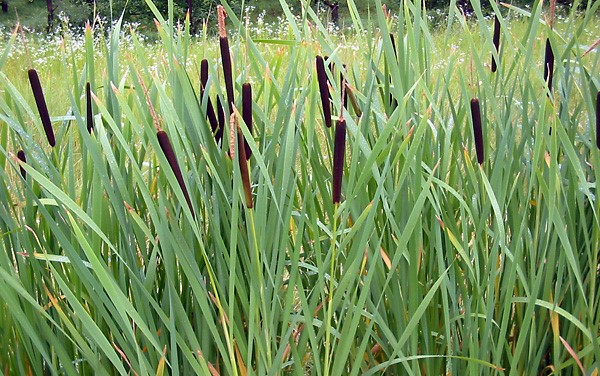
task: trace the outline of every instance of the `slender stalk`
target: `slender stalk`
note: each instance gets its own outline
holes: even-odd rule
[[[331,254],[329,276],[329,286],[327,306],[325,328],[325,351],[324,374],[326,376],[330,376],[331,358],[333,354],[333,346],[331,340],[331,336],[333,316],[333,307],[335,282],[335,273],[337,258],[337,249],[336,245],[339,209],[339,200],[338,203],[334,203],[333,225],[332,232]]]
[[[34,69],[30,69],[28,72],[29,80],[40,117],[48,142],[51,147],[54,147],[56,144],[54,133],[51,123],[50,117],[37,71]]]

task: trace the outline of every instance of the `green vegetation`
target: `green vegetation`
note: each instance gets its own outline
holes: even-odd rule
[[[147,42],[135,27],[92,25],[81,36],[69,33],[41,39],[16,32],[5,36],[0,62],[0,256],[0,363],[5,374],[257,375],[492,374],[597,374],[600,357],[599,254],[600,250],[599,147],[595,145],[600,55],[591,36],[600,35],[599,1],[560,17],[538,3],[529,10],[493,5],[501,29],[498,52],[494,47],[494,20],[484,16],[478,2],[473,0],[474,17],[467,21],[452,2],[445,24],[432,26],[422,8],[409,1],[393,15],[384,13],[379,0],[368,18],[359,17],[353,0],[349,0],[352,32],[329,31],[311,7],[296,17],[282,0],[284,18],[276,25],[242,19],[223,1],[229,17],[218,35],[189,36],[189,23],[174,28],[148,0],[157,20],[158,42]],[[34,77],[38,76],[51,121],[49,130],[38,87]],[[317,78],[317,55],[322,57],[325,77]],[[231,75],[223,71],[226,53],[231,54]],[[323,105],[331,111],[331,127],[325,126]],[[175,8],[171,0],[166,13],[174,17]]]

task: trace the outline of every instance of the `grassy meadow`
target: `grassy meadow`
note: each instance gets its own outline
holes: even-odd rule
[[[566,374],[598,375],[600,371],[600,208],[597,189],[600,173],[599,1],[554,12],[552,4],[536,2],[530,9],[492,4],[497,19],[482,12],[478,0],[472,0],[474,14],[464,18],[453,0],[441,23],[431,23],[432,13],[411,1],[390,14],[379,0],[369,15],[359,13],[354,0],[347,0],[351,23],[332,29],[308,6],[292,12],[283,0],[278,22],[268,22],[256,11],[236,13],[222,0],[227,17],[192,36],[187,23],[156,12],[156,32],[150,40],[136,25],[95,21],[79,33],[68,28],[52,36],[25,34],[17,28],[0,36],[0,328],[0,372],[9,375],[180,375],[543,375]]]

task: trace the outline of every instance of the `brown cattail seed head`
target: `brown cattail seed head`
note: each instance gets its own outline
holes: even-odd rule
[[[181,170],[174,151],[170,142],[168,135],[162,130],[157,131],[157,137],[161,148],[166,157],[169,164],[172,170],[183,193],[188,206],[194,216],[194,212],[190,198],[185,184]]]
[[[250,83],[244,83],[242,86],[242,117],[250,133],[252,134],[253,127],[252,120],[252,89]],[[244,142],[246,158],[248,159],[252,156],[252,152],[246,139],[244,137]]]
[[[231,57],[228,40],[226,36],[224,37],[220,37],[220,48],[222,59],[223,72],[224,76],[227,98],[230,114],[233,113],[234,98],[233,83],[233,78]]]
[[[346,68],[346,66],[344,63],[343,67],[344,69],[340,71],[340,83],[342,95],[342,107],[343,109],[347,109],[348,95],[347,89],[348,90],[346,81],[343,72]]]
[[[544,81],[547,82],[548,88],[548,96],[552,91],[552,84],[554,65],[554,55],[552,47],[548,38],[546,40],[545,56],[544,63]]]
[[[395,37],[393,33],[388,34],[390,35],[391,43],[393,48],[394,54],[397,60],[397,50],[395,41]]]
[[[54,134],[49,114],[45,100],[39,77],[35,69],[30,69],[28,72],[29,80],[40,117],[48,142],[51,147],[54,147],[56,143]]]
[[[206,59],[201,60],[200,72],[201,92],[203,93],[206,88],[207,83],[208,79],[208,60]]]
[[[336,122],[335,132],[333,165],[332,188],[332,195],[333,203],[336,204],[340,202],[341,196],[341,190],[345,156],[346,130],[346,121],[342,118]]]
[[[481,165],[484,160],[484,149],[482,131],[482,125],[481,118],[479,101],[477,98],[473,98],[470,103],[471,107],[471,112],[473,124],[474,135],[476,151],[478,163]]]
[[[325,123],[327,127],[331,127],[331,109],[329,99],[330,95],[329,90],[327,83],[327,75],[325,70],[324,59],[320,56],[316,56],[316,66],[317,76],[319,87]]]
[[[600,150],[600,91],[596,93],[596,145]]]
[[[245,197],[246,205],[248,209],[253,208],[253,201],[251,188],[248,167],[247,157],[245,151],[244,142],[240,142],[244,139],[242,133],[238,126],[237,135],[238,140],[237,145],[238,155],[238,159],[242,181]]]
[[[27,162],[25,154],[23,150],[19,150],[17,153],[17,158],[24,163],[26,163]],[[26,179],[26,172],[21,165],[20,167],[19,165],[21,176],[22,174],[23,179]]]
[[[93,113],[92,104],[91,89],[91,85],[88,81],[86,84],[86,113],[87,129],[89,133],[91,133],[93,129]]]
[[[499,54],[500,31],[500,27],[501,27],[498,16],[495,16],[494,19],[493,41],[493,43],[496,53]],[[497,69],[497,63],[495,58],[493,54],[492,57],[491,71],[496,73]]]

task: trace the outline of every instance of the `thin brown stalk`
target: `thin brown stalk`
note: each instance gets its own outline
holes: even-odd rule
[[[327,127],[331,127],[332,120],[331,117],[331,109],[329,100],[330,96],[329,89],[327,83],[327,75],[325,70],[324,59],[320,56],[316,56],[316,68],[320,94],[325,123]]]
[[[332,183],[332,195],[333,203],[336,204],[340,203],[341,197],[342,180],[343,174],[345,155],[346,131],[346,121],[342,118],[336,122],[335,132],[334,147]]]
[[[473,122],[474,137],[477,157],[478,163],[481,165],[484,161],[484,150],[482,130],[482,125],[481,118],[479,101],[477,98],[473,98],[470,103],[472,120]]]
[[[167,133],[162,130],[157,131],[157,136],[161,149],[165,155],[170,166],[184,195],[186,201],[192,214],[195,215],[194,212],[187,188],[185,184],[181,170],[171,143]]]
[[[40,117],[48,142],[51,147],[54,147],[56,144],[55,138],[48,110],[41,85],[37,71],[34,69],[30,69],[28,72],[29,80]]]

